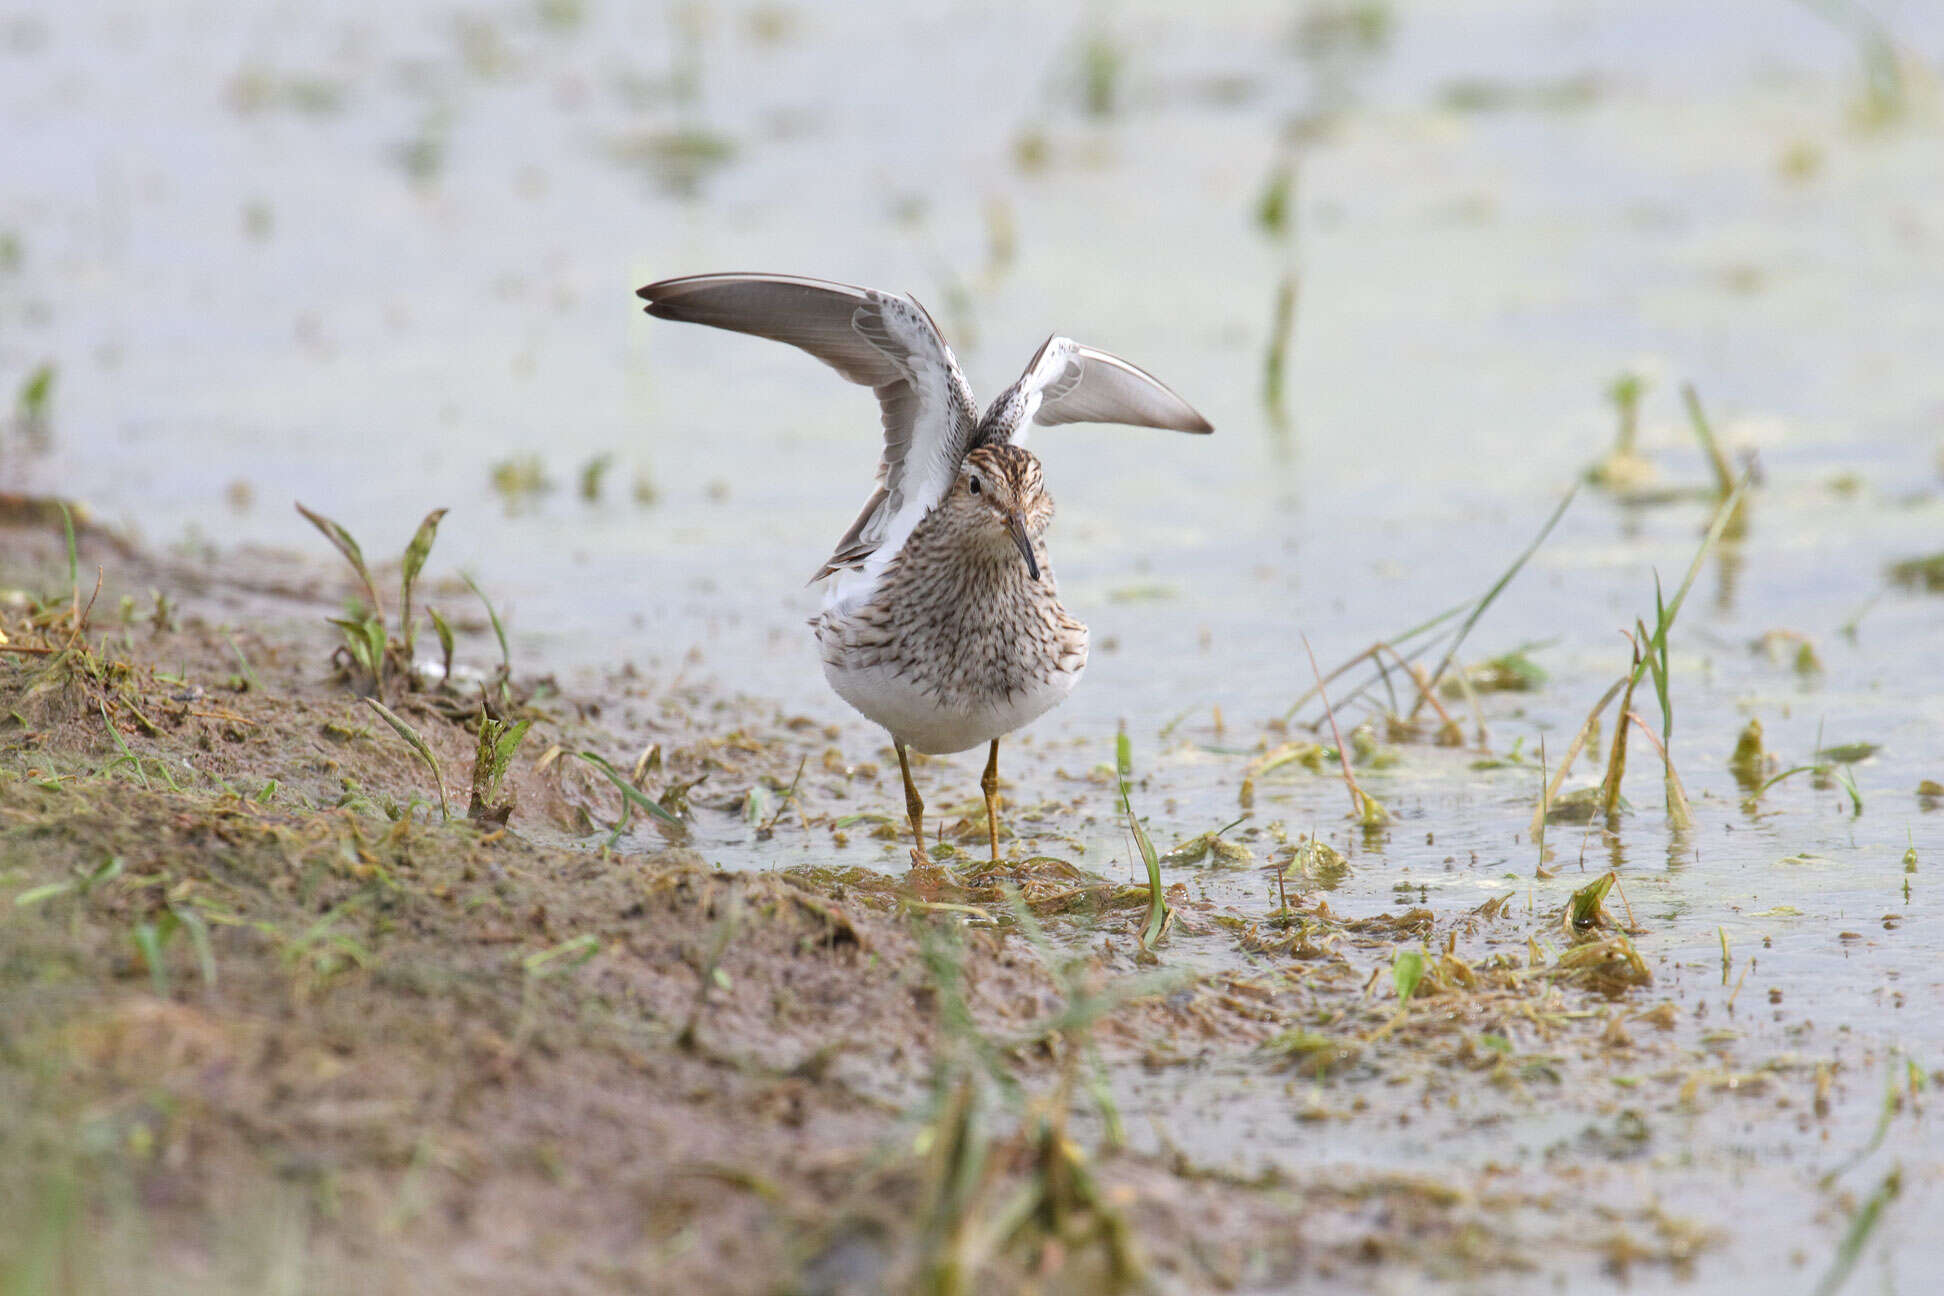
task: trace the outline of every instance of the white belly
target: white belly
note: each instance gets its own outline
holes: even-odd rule
[[[1065,699],[1085,668],[1052,673],[1048,679],[1030,681],[1003,698],[977,702],[942,700],[928,689],[901,676],[885,663],[856,667],[835,664],[827,654],[824,666],[826,678],[840,697],[905,744],[925,754],[947,754],[977,747],[1025,726]]]

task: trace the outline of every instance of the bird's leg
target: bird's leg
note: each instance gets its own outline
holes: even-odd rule
[[[915,844],[914,851],[914,863],[922,864],[927,862],[923,829],[923,815],[924,805],[913,780],[905,745],[894,738],[894,745],[902,772],[908,818]]]
[[[988,818],[988,830],[992,861],[996,864],[1000,860],[997,813],[997,797],[998,783],[997,762],[999,747],[999,739],[993,739],[990,745],[989,757],[981,781]]]

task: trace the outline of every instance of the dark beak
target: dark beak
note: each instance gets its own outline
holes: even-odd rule
[[[1027,529],[1023,514],[1016,510],[1007,514],[1007,523],[1009,531],[1027,565],[1031,577],[1036,581],[1040,579],[1040,572]]]

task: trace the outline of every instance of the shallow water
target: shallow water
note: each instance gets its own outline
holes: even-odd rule
[[[1730,453],[1760,462],[1746,537],[1709,557],[1673,635],[1674,751],[1699,823],[1679,840],[1665,829],[1651,750],[1637,741],[1620,833],[1553,828],[1554,880],[1534,880],[1535,767],[1473,772],[1475,754],[1414,745],[1364,782],[1400,819],[1329,899],[1339,913],[1379,913],[1405,877],[1442,916],[1509,889],[1541,914],[1600,870],[1619,868],[1661,996],[1721,1024],[1720,935],[1760,960],[1738,992],[1738,1056],[1837,1058],[1841,1099],[1827,1122],[1709,1105],[1663,1136],[1704,1151],[1622,1185],[1732,1230],[1695,1289],[1818,1273],[1844,1222],[1811,1185],[1869,1137],[1889,1051],[1939,1066],[1944,928],[1927,893],[1944,834],[1913,789],[1944,774],[1944,602],[1885,584],[1887,562],[1944,547],[1936,341],[1944,332],[1944,140],[1936,82],[1944,9],[1911,2],[1876,9],[1911,58],[1903,117],[1862,126],[1867,45],[1812,5],[1397,5],[1371,41],[1285,5],[1239,5],[1191,22],[1153,5],[1089,14],[1043,6],[691,7],[637,11],[591,1],[558,27],[532,7],[256,6],[78,4],[13,13],[0,31],[0,222],[20,260],[0,273],[0,379],[59,365],[48,448],[6,447],[7,486],[73,493],[158,541],[321,549],[288,501],[325,510],[383,553],[432,505],[451,506],[432,567],[474,570],[510,611],[518,661],[561,670],[634,659],[840,723],[859,757],[879,740],[824,690],[803,624],[817,596],[801,586],[860,503],[876,453],[870,397],[782,347],[642,319],[630,291],[653,276],[766,267],[911,290],[935,309],[982,395],[990,395],[1054,327],[1151,367],[1213,418],[1214,439],[1082,425],[1034,438],[1062,511],[1051,540],[1066,602],[1093,627],[1096,652],[1083,687],[1006,757],[1021,800],[1078,793],[1098,803],[1081,835],[1092,868],[1126,868],[1108,791],[1083,779],[1125,721],[1161,847],[1234,819],[1247,752],[1310,682],[1304,634],[1325,667],[1488,587],[1613,434],[1604,388],[1624,368],[1651,374],[1641,446],[1673,486],[1708,484],[1676,393],[1695,382]],[[1492,749],[1558,752],[1628,657],[1621,633],[1686,571],[1712,504],[1632,506],[1587,490],[1466,643],[1467,660],[1538,642],[1543,688],[1486,700]],[[1130,1099],[1210,1163],[1468,1165],[1535,1157],[1585,1123],[1573,1114],[1399,1128],[1293,1121],[1282,1075],[1249,1062],[1124,1080]],[[1857,1278],[1917,1291],[1940,1250],[1919,1223],[1940,1202],[1935,1128],[1905,1116],[1895,1151],[1911,1171]],[[1787,768],[1838,742],[1882,745],[1853,771],[1864,805],[1798,774],[1747,807],[1724,762],[1749,717]],[[1253,821],[1344,836],[1341,786],[1308,774],[1262,780]],[[1286,420],[1260,401],[1271,299],[1285,269],[1301,282]],[[1291,122],[1303,122],[1291,233],[1270,238],[1252,216]],[[1090,32],[1119,50],[1115,111],[1083,112],[1079,68]],[[489,464],[536,455],[558,489],[513,507],[491,489]],[[1195,892],[1248,916],[1273,903],[1255,871],[1200,875]],[[1824,669],[1806,677],[1749,645],[1778,628],[1809,637]],[[730,868],[774,859],[727,816],[703,837]],[[730,155],[684,183],[665,161],[673,139],[723,141]],[[790,862],[901,863],[895,850],[785,842]],[[1232,969],[1240,957],[1223,934],[1176,937],[1172,959]],[[967,757],[922,774],[938,803],[972,793],[977,769]],[[600,501],[583,502],[575,478],[594,455],[615,456]]]

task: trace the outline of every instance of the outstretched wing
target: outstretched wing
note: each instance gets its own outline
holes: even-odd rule
[[[1119,423],[1205,434],[1213,431],[1212,425],[1183,399],[1153,375],[1116,356],[1055,335],[1042,344],[1019,381],[996,401],[979,428],[975,443],[1022,440],[1029,422],[1045,426],[1077,422]]]
[[[814,580],[861,564],[889,541],[893,550],[949,489],[977,426],[977,413],[968,384],[932,318],[914,299],[864,288],[793,276],[728,273],[667,279],[637,290],[651,316],[733,330],[790,344],[825,362],[851,382],[872,387],[879,401],[885,440],[874,494]]]

